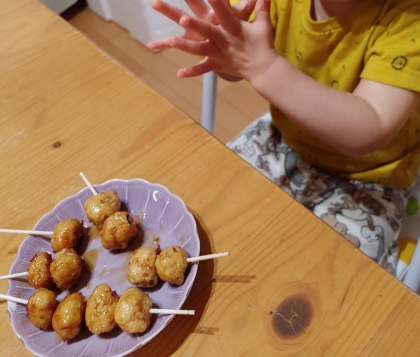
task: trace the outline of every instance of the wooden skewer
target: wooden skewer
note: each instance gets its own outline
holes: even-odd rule
[[[29,301],[21,298],[13,297],[8,295],[2,294],[0,294],[0,298],[5,300],[12,301],[18,303],[27,305]]]
[[[22,273],[17,273],[1,276],[0,275],[0,280],[10,279],[18,277],[27,276],[28,274],[28,272],[20,272]]]
[[[53,231],[44,231],[26,230],[8,229],[0,229],[0,233],[10,233],[25,234],[36,235],[51,236],[53,235]]]
[[[196,257],[191,257],[186,259],[188,263],[189,262],[195,262],[203,260],[213,259],[222,257],[229,256],[229,252],[221,252],[223,253],[218,253],[205,255]]]
[[[195,315],[195,310],[185,310],[165,309],[160,309],[152,308],[151,310],[150,308],[150,313],[155,314],[164,314],[191,315]],[[8,301],[12,301],[18,303],[26,305],[28,304],[28,300],[11,296],[4,294],[0,294],[0,298]]]
[[[150,311],[150,313],[155,314],[160,314],[187,315],[195,315],[195,310],[184,310],[166,309],[161,309],[151,308]]]
[[[82,173],[84,172],[81,172],[79,173],[81,177],[89,188],[93,194],[93,195],[97,195],[97,192],[90,182],[88,180],[84,174]]]

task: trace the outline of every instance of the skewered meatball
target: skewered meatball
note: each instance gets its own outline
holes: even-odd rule
[[[100,232],[101,243],[105,249],[113,250],[120,249],[125,249],[134,237],[137,231],[137,226],[129,212],[121,211],[115,213],[106,219],[104,223]]]
[[[117,325],[115,321],[114,314],[115,309],[119,298],[118,294],[105,284],[101,284],[96,287],[90,296],[87,301],[85,317],[87,327],[92,333],[99,334],[112,331]]]
[[[29,299],[26,308],[27,316],[34,326],[41,329],[46,330],[52,323],[52,318],[55,310],[57,306],[56,294],[48,289],[43,288],[39,288]]]
[[[155,265],[156,259],[157,257],[156,250],[151,248],[139,248],[134,251],[131,256],[128,267],[127,274],[128,281],[132,284],[147,288],[154,287],[158,282],[158,277]]]
[[[91,223],[98,227],[99,231],[101,229],[104,222],[107,218],[116,212],[120,210],[121,203],[117,195],[116,191],[111,190],[111,191],[100,192],[86,200],[84,206],[85,213]]]
[[[188,265],[187,259],[188,255],[186,251],[180,247],[176,246],[170,246],[163,249],[156,259],[156,267],[158,275],[163,281],[166,281],[172,284],[179,285],[183,284],[184,280],[185,271]]]
[[[151,317],[150,310],[152,306],[152,302],[149,296],[135,287],[130,287],[123,292],[119,300],[115,309],[115,321],[122,330],[128,333],[142,333],[149,327]]]
[[[82,268],[82,261],[79,255],[72,248],[68,248],[62,250],[58,252],[51,263],[50,268],[51,278],[58,288],[65,290],[71,288],[78,280],[81,274]]]
[[[71,218],[62,221],[55,226],[51,240],[51,244],[52,248],[55,253],[65,248],[76,248],[79,243],[82,236],[83,226],[83,221],[81,222],[75,218]]]
[[[81,329],[83,320],[85,314],[86,302],[84,296],[79,292],[75,292],[70,294],[69,294],[60,302],[53,315],[52,322],[52,326],[54,330],[62,339],[64,341],[70,340],[78,335]]]
[[[28,275],[28,283],[33,287],[37,289],[42,287],[47,289],[51,284],[50,263],[51,265],[52,259],[50,253],[46,252],[38,252],[30,261],[27,269]]]

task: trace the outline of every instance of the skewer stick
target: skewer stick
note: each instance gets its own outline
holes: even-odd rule
[[[13,297],[8,295],[2,294],[0,294],[0,298],[5,300],[12,301],[18,303],[27,305],[29,301],[21,298]]]
[[[90,182],[88,180],[84,174],[82,173],[84,172],[80,172],[79,174],[93,194],[93,195],[97,195],[97,192]]]
[[[51,236],[53,235],[53,231],[44,231],[26,230],[8,229],[0,229],[0,233],[10,233],[25,234],[36,235]]]
[[[10,279],[18,277],[27,276],[28,274],[28,272],[20,272],[22,273],[17,273],[6,275],[0,276],[0,280]]]
[[[150,308],[150,313],[155,314],[169,314],[186,315],[195,315],[195,310],[183,310],[165,309],[160,309],[152,308],[151,310]]]
[[[187,262],[197,262],[197,261],[213,259],[222,257],[229,256],[229,252],[222,252],[224,253],[219,253],[211,254],[195,257],[186,258]]]
[[[151,310],[150,308],[150,313],[155,314],[169,314],[188,315],[195,315],[195,310],[185,310],[165,309],[160,309],[152,308]],[[3,294],[0,294],[0,299],[4,299],[5,300],[27,305],[28,304],[28,300],[7,295]]]

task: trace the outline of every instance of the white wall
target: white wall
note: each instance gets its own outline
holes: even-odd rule
[[[182,27],[151,8],[151,0],[86,0],[90,9],[106,20],[115,22],[124,28],[128,30],[132,37],[141,43],[146,45],[148,41],[160,39],[173,35],[181,35],[185,32]],[[165,0],[167,3],[180,8],[189,13],[191,12],[184,0]]]

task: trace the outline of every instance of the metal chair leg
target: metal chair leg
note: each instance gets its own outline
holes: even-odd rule
[[[215,117],[217,89],[217,74],[212,71],[203,75],[203,82],[202,105],[202,126],[211,133],[214,134],[215,122]]]

